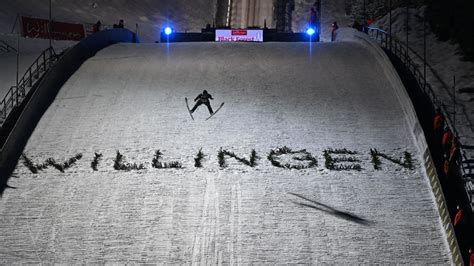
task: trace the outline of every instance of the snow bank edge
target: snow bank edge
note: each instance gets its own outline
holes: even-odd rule
[[[422,157],[425,169],[425,174],[428,180],[433,193],[433,200],[436,202],[445,236],[445,245],[448,246],[452,256],[452,262],[457,265],[463,265],[462,258],[454,232],[454,228],[451,221],[444,196],[425,136],[413,105],[404,85],[396,70],[388,57],[378,44],[376,43],[366,34],[351,28],[339,28],[335,34],[335,41],[356,42],[367,48],[371,52],[382,67],[402,107],[407,122],[416,145]]]

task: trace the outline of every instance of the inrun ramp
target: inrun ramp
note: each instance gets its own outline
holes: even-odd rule
[[[63,87],[31,136],[23,153],[35,164],[42,164],[52,157],[58,164],[80,153],[83,157],[62,173],[52,166],[33,174],[21,159],[9,184],[17,189],[6,190],[0,204],[0,263],[68,262],[73,263],[136,262],[224,264],[257,263],[410,263],[443,264],[452,262],[434,200],[422,164],[421,154],[416,148],[400,103],[377,55],[361,44],[354,42],[332,43],[187,43],[159,44],[117,44],[103,50],[84,64]],[[207,108],[201,106],[194,114],[196,121],[191,121],[183,97],[193,100],[204,89],[214,96],[213,107],[225,102],[220,112],[206,122]],[[311,154],[318,166],[300,170],[275,167],[267,158],[271,151],[285,146],[295,151],[306,149],[306,153],[279,155],[275,159],[283,164],[309,166],[309,161],[293,159]],[[370,148],[395,158],[402,158],[405,151],[412,155],[414,168],[410,169],[380,157],[382,170],[374,170]],[[358,162],[335,161],[337,166],[361,165],[361,170],[328,170],[324,150],[354,151],[358,154],[328,154],[333,158],[346,159],[353,156]],[[253,148],[259,158],[252,168],[226,155],[227,168],[220,167],[217,154],[221,148],[248,160]],[[151,166],[157,149],[163,152],[161,162],[180,161],[183,169],[158,169]],[[145,166],[142,170],[121,171],[113,169],[118,150],[127,162]],[[200,148],[205,155],[201,168],[196,168],[194,159]],[[94,152],[104,154],[93,171]]]

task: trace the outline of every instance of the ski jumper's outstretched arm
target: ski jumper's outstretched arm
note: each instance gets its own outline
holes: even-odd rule
[[[201,97],[201,94],[200,94],[193,100],[196,101]]]

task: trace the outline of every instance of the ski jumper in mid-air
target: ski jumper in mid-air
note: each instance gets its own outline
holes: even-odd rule
[[[191,113],[193,113],[199,106],[203,104],[206,105],[211,115],[213,114],[213,110],[210,104],[210,100],[213,100],[212,96],[205,90],[202,93],[197,96],[194,100],[196,103],[194,107],[192,108]]]

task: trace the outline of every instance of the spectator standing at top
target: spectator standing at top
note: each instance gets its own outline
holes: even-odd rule
[[[99,19],[96,24],[93,25],[93,33],[96,33],[100,31],[101,29],[101,22]]]
[[[375,20],[371,18],[370,18],[368,19],[367,20],[367,25],[370,26],[371,26],[372,23],[376,21]]]
[[[124,20],[122,19],[120,19],[118,24],[114,24],[113,27],[114,28],[124,28]]]
[[[203,31],[204,32],[213,32],[213,28],[210,27],[212,26],[208,23]]]
[[[369,18],[365,21],[364,22],[362,26],[363,30],[361,30],[365,33],[368,33],[369,29],[369,28],[371,25],[375,20],[371,18]]]
[[[331,41],[335,41],[336,36],[336,32],[338,28],[337,22],[333,22],[333,24],[331,26],[332,30],[331,31]]]

